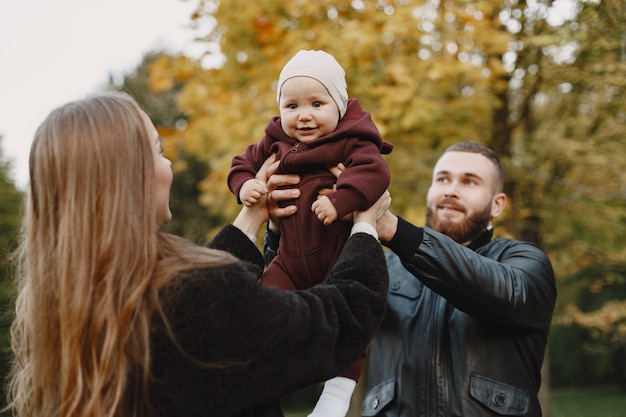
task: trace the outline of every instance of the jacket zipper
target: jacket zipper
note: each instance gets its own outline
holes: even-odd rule
[[[429,305],[431,305],[431,314],[434,319],[432,325],[430,353],[431,361],[427,382],[433,388],[429,390],[430,395],[426,395],[426,406],[423,415],[428,416],[434,415],[441,416],[448,416],[448,409],[447,405],[449,388],[448,382],[449,374],[448,372],[449,366],[448,362],[449,352],[443,352],[441,347],[445,346],[442,342],[442,338],[447,338],[448,332],[446,321],[451,311],[451,305],[442,297],[429,290]]]

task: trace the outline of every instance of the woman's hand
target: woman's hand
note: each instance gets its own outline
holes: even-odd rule
[[[381,196],[369,209],[362,211],[354,211],[354,223],[364,222],[371,224],[375,229],[377,225],[376,223],[379,218],[386,212],[391,202],[391,198],[390,194],[387,189]]]
[[[261,196],[256,203],[249,205],[243,205],[236,219],[234,220],[233,225],[241,230],[248,235],[251,239],[255,240],[261,228],[269,219],[268,198],[269,194]],[[275,171],[279,163],[276,159],[276,155],[271,155],[263,164],[255,176],[256,179],[262,182],[268,182],[268,178],[271,174],[271,172]]]

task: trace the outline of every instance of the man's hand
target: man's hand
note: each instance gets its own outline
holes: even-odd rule
[[[344,163],[340,163],[336,166],[330,167],[327,169],[338,179],[342,172],[346,170]],[[334,184],[332,188],[324,188],[319,190],[317,200],[318,201],[323,197],[335,191],[336,191],[336,184]],[[319,219],[324,222],[327,226],[337,219],[338,215],[334,206],[328,201],[329,204],[333,206],[334,216],[329,217],[333,219],[326,222],[325,218],[328,216],[324,214],[324,219],[320,218],[319,215],[313,207],[312,208],[313,212],[317,214]],[[349,213],[342,218],[341,221],[353,222],[353,214]]]
[[[344,164],[340,162],[337,166],[331,167],[328,170],[338,179],[342,172],[346,170],[346,168]]]
[[[398,225],[398,217],[396,216],[387,209],[382,214],[376,221],[376,226],[377,232],[379,236],[379,240],[385,242],[389,242],[395,235],[397,231]]]
[[[299,184],[300,180],[299,176],[295,174],[275,174],[280,162],[275,160],[275,156],[273,155],[274,160],[268,167],[266,171],[267,179],[267,186],[268,192],[267,205],[270,218],[268,228],[275,233],[280,233],[280,219],[294,214],[297,209],[295,205],[291,205],[284,207],[279,207],[281,202],[295,199],[301,196],[299,188],[282,188],[288,186],[293,186]]]
[[[338,179],[342,172],[346,170],[345,164],[341,163],[340,162],[337,166],[329,167],[328,170],[331,173]],[[319,190],[318,193],[318,199],[322,196],[329,194],[335,191],[336,189],[336,184],[334,184],[332,188],[324,188]]]

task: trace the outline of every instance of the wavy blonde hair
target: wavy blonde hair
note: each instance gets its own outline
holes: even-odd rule
[[[150,413],[148,390],[150,374],[149,332],[152,314],[160,311],[158,291],[170,278],[187,269],[233,262],[233,257],[225,253],[195,246],[186,240],[158,232],[155,202],[155,170],[153,153],[140,108],[129,96],[117,94],[105,94],[69,103],[53,111],[37,130],[30,154],[30,187],[20,246],[17,255],[19,294],[16,303],[16,317],[12,326],[12,343],[16,358],[9,381],[9,408],[17,415],[25,417],[144,416]]]

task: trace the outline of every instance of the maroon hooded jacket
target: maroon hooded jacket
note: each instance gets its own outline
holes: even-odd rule
[[[337,210],[340,219],[356,210],[364,210],[370,207],[388,187],[390,182],[390,171],[381,154],[390,154],[393,145],[383,140],[368,112],[363,110],[356,99],[349,99],[346,113],[333,132],[306,144],[288,136],[282,129],[280,117],[273,117],[266,126],[265,135],[259,143],[248,146],[243,154],[233,158],[228,178],[229,188],[239,200],[239,191],[245,181],[253,178],[263,163],[271,154],[276,153],[280,163],[277,173],[299,174],[302,181],[297,185],[302,195],[294,201],[285,202],[284,206],[295,204],[298,210],[295,214],[281,220],[281,237],[277,255],[268,267],[261,280],[264,284],[285,289],[306,289],[323,281],[334,263],[350,233],[351,223],[338,220],[327,226],[320,221],[311,210],[311,206],[316,199],[320,189],[331,188],[336,182],[336,190],[328,195]],[[328,167],[337,166],[341,161],[347,169],[337,178],[329,172]]]

